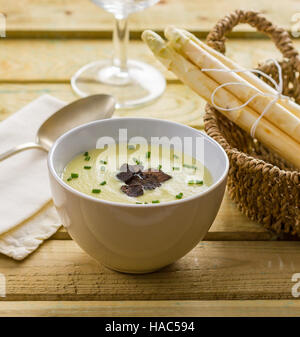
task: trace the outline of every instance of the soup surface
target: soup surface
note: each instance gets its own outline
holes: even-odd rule
[[[78,155],[70,161],[64,169],[62,177],[65,182],[75,189],[81,192],[100,199],[108,201],[134,204],[159,203],[183,199],[205,191],[212,183],[212,179],[210,173],[200,162],[188,155],[157,145],[152,145],[151,148],[147,145],[129,145],[125,144],[110,145],[103,149],[91,149]]]

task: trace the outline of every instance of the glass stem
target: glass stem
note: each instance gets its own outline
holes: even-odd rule
[[[120,68],[121,72],[127,72],[127,47],[129,39],[128,22],[127,17],[124,18],[120,18],[116,17],[115,20],[115,26],[113,34],[114,54],[113,61],[113,65]]]

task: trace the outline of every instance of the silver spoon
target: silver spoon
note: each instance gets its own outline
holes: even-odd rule
[[[41,125],[37,133],[35,142],[24,143],[13,148],[1,154],[0,155],[0,161],[1,161],[19,152],[29,149],[36,148],[47,152],[51,147],[57,138],[67,131],[82,124],[97,120],[110,118],[114,111],[116,102],[112,96],[103,94],[98,94],[96,95],[88,96],[75,101],[65,106],[57,111]]]

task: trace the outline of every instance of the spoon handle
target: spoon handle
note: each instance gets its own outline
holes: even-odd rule
[[[15,155],[15,154],[28,149],[32,149],[34,148],[42,150],[46,152],[48,151],[41,146],[41,145],[31,142],[29,143],[27,143],[16,146],[9,150],[1,154],[0,155],[0,161],[4,160],[11,156]]]

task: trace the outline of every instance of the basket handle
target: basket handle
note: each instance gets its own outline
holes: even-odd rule
[[[207,36],[207,44],[216,50],[224,54],[226,49],[225,48],[226,34],[232,31],[234,27],[241,23],[246,23],[255,28],[259,31],[268,35],[285,58],[289,59],[296,69],[300,72],[300,57],[297,51],[293,45],[292,41],[287,31],[275,25],[258,12],[252,11],[237,10],[232,13],[219,20],[217,23]]]

